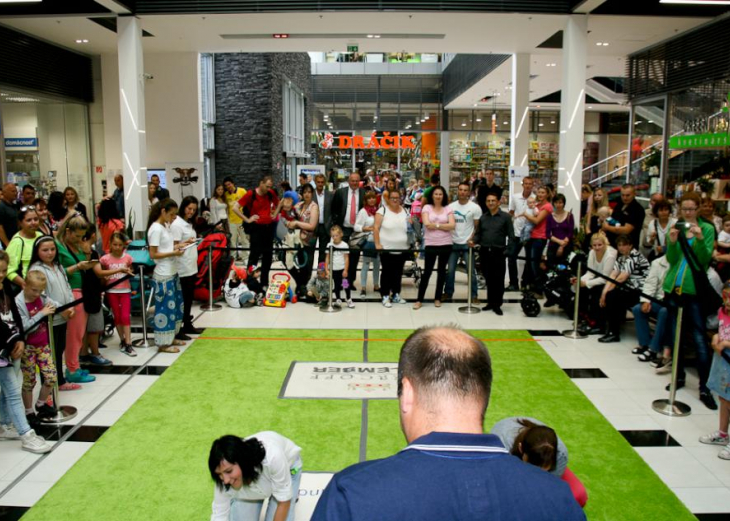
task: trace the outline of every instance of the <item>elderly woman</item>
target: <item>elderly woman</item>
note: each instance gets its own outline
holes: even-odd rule
[[[212,445],[208,463],[210,473],[215,483],[214,499],[212,509],[211,521],[259,521],[264,500],[269,499],[265,521],[294,521],[294,504],[298,496],[302,470],[301,449],[291,440],[273,431],[264,431],[243,439],[237,436],[229,435],[217,439]]]
[[[697,355],[697,365],[699,376],[699,398],[708,409],[716,410],[717,406],[707,386],[711,359],[707,340],[705,323],[707,318],[703,312],[700,303],[702,296],[698,294],[698,281],[695,274],[701,276],[708,271],[714,246],[715,228],[711,223],[699,218],[701,202],[700,196],[693,191],[682,195],[679,204],[680,220],[669,232],[666,255],[670,267],[664,281],[664,289],[670,314],[670,330],[675,331],[678,308],[682,305],[684,309],[684,329],[691,334]],[[685,385],[685,374],[681,356],[677,384],[678,388]]]
[[[591,271],[587,271],[580,279],[580,306],[584,319],[579,328],[582,334],[598,334],[603,333],[603,313],[600,308],[599,303],[606,280],[595,274]],[[608,239],[604,232],[600,231],[591,236],[591,250],[588,256],[587,267],[608,277],[613,271],[617,256],[617,251],[609,245]],[[570,282],[575,285],[575,277]]]

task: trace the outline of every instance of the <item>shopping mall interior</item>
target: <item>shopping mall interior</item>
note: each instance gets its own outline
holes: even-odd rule
[[[298,186],[300,174],[335,174],[337,186],[353,171],[379,176],[386,171],[398,172],[405,184],[437,174],[452,199],[460,183],[490,169],[504,190],[501,202],[505,211],[528,174],[540,186],[553,184],[577,219],[581,211],[581,186],[601,187],[612,203],[619,203],[624,182],[636,186],[636,200],[646,207],[655,192],[673,201],[694,190],[712,197],[721,216],[730,208],[728,105],[730,98],[730,1],[652,0],[389,1],[77,0],[0,1],[0,171],[3,183],[32,184],[39,198],[71,186],[88,209],[115,191],[114,176],[123,176],[127,223],[135,238],[143,238],[149,209],[148,178],[156,173],[172,198],[207,197],[226,176],[245,189],[255,188],[263,175]],[[118,352],[116,338],[107,338],[110,367],[89,367],[97,380],[77,391],[60,393],[59,401],[78,410],[73,419],[37,429],[54,445],[44,456],[21,451],[19,441],[0,442],[0,519],[163,519],[209,517],[214,485],[206,464],[210,443],[219,436],[274,430],[302,446],[303,475],[295,507],[297,520],[308,520],[333,474],[359,461],[388,457],[404,448],[395,394],[343,396],[325,386],[308,394],[306,377],[296,388],[297,363],[395,365],[403,340],[417,327],[454,323],[482,338],[495,359],[494,397],[484,424],[486,432],[504,416],[532,416],[552,426],[569,447],[570,466],[588,490],[588,519],[730,519],[730,463],[698,438],[717,428],[718,413],[697,400],[698,374],[692,365],[676,398],[691,408],[689,416],[673,417],[655,412],[652,401],[666,397],[670,375],[658,375],[631,352],[638,345],[631,318],[619,343],[599,343],[596,336],[573,340],[562,333],[573,328],[572,311],[545,307],[537,318],[524,316],[520,292],[506,292],[503,317],[489,312],[463,313],[468,296],[466,274],[458,271],[453,301],[438,308],[428,299],[420,311],[411,307],[419,289],[412,276],[404,279],[402,292],[409,305],[384,308],[375,292],[334,314],[304,303],[246,309],[194,307],[195,325],[207,330],[174,355],[143,346],[135,359]],[[139,305],[132,314],[134,338],[143,336]],[[195,181],[181,183],[178,172],[195,168]]]

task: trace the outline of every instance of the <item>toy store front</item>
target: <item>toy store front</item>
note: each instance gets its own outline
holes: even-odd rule
[[[35,186],[38,196],[46,198],[54,190],[62,191],[70,185],[77,190],[81,201],[89,207],[92,196],[88,114],[87,105],[9,90],[0,89],[0,113],[5,161],[3,172],[3,182],[14,182],[21,187],[29,183]]]

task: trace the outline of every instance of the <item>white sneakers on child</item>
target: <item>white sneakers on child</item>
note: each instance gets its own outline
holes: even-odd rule
[[[13,425],[0,425],[0,441],[9,440],[16,440],[20,438],[20,435],[17,430]]]
[[[704,444],[717,445],[723,446],[723,447],[718,454],[718,458],[725,460],[730,460],[730,446],[727,445],[730,441],[730,437],[727,435],[722,435],[720,431],[716,431],[709,434],[701,436],[699,439],[700,442]]]
[[[392,306],[390,299],[390,297],[386,296],[382,298],[382,305],[387,308],[391,308]]]
[[[32,429],[20,437],[22,449],[33,453],[40,454],[46,453],[52,451],[52,446],[42,437],[36,434],[34,430]]]
[[[402,298],[399,294],[394,294],[392,301],[393,303],[400,304],[406,304],[407,302],[406,300]]]
[[[351,308],[355,308],[355,305],[352,299],[348,299],[347,302],[347,307],[353,309]]]

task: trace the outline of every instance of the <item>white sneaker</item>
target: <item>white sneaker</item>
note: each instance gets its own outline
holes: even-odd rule
[[[382,302],[383,306],[387,308],[391,308],[392,306],[390,299],[388,296],[386,296],[382,298]]]
[[[337,300],[336,298],[335,306],[340,307],[342,307],[342,300],[338,298]]]
[[[725,460],[730,460],[730,450],[727,446],[722,448],[718,454],[718,458]]]
[[[20,438],[20,436],[16,428],[12,425],[0,425],[0,441],[7,440],[16,440]]]
[[[727,445],[730,440],[730,437],[726,436],[722,436],[718,430],[709,434],[701,436],[699,439],[700,442],[704,444],[719,445]]]
[[[21,448],[32,453],[41,454],[49,452],[52,450],[52,446],[42,437],[37,435],[32,429],[20,437],[22,444]]]
[[[393,303],[400,304],[407,304],[407,302],[405,299],[401,298],[399,294],[395,294],[393,297]]]
[[[347,302],[347,307],[353,309],[351,308],[355,308],[355,305],[352,299],[348,299]]]

